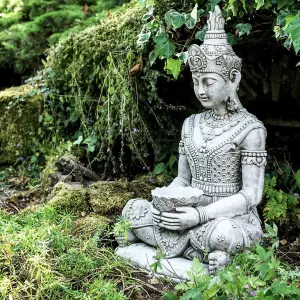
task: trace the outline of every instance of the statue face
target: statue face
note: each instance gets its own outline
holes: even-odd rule
[[[230,80],[226,82],[223,77],[218,74],[214,73],[203,73],[197,74],[193,73],[194,90],[197,97],[205,108],[214,109],[224,105],[225,102],[232,93],[236,91]]]

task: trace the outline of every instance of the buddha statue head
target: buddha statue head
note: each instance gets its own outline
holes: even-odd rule
[[[241,78],[241,60],[234,52],[227,39],[227,36],[224,27],[225,21],[222,15],[220,8],[216,5],[215,12],[210,12],[210,16],[207,22],[208,27],[203,44],[199,46],[195,44],[191,45],[188,51],[188,61],[192,74],[194,85],[195,94],[205,108],[215,109],[221,105],[225,105],[228,111],[237,110],[239,102],[237,92]]]

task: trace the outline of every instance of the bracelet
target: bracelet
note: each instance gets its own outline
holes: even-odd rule
[[[207,223],[209,220],[207,213],[204,207],[202,206],[198,206],[200,207],[196,207],[197,213],[198,211],[199,219],[199,224]]]
[[[246,213],[250,213],[249,212],[251,208],[251,198],[250,198],[245,190],[241,190],[240,189],[239,194],[243,195],[246,201]]]

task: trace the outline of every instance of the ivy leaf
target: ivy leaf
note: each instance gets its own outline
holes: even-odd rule
[[[172,170],[174,164],[177,160],[177,159],[175,155],[172,155],[169,159],[168,164],[170,169]]]
[[[239,0],[242,2],[243,8],[246,12],[246,5],[245,0]]]
[[[285,40],[283,45],[286,49],[290,50],[292,45],[292,40],[289,38]]]
[[[181,298],[183,300],[201,300],[202,298],[202,293],[200,288],[194,288],[190,290],[184,294]]]
[[[262,7],[264,6],[264,0],[255,0],[256,5],[257,3],[256,10],[258,10]]]
[[[299,67],[300,66],[300,62],[299,61],[296,65],[296,67]]]
[[[166,167],[165,163],[161,162],[162,163],[157,164],[154,169],[154,173],[157,175],[159,175],[163,173],[166,169]]]
[[[238,30],[239,37],[245,34],[249,35],[252,29],[252,25],[248,23],[240,23],[236,25],[236,29]]]
[[[152,50],[149,55],[149,60],[151,67],[153,65],[156,60],[157,56],[156,55],[155,50]]]
[[[176,294],[172,293],[164,293],[163,296],[163,300],[179,300],[179,298]]]
[[[97,137],[93,136],[91,136],[89,137],[83,141],[83,143],[88,145],[88,152],[94,152],[95,148],[95,146],[98,140]]]
[[[157,56],[162,57],[170,58],[174,53],[176,48],[175,49],[175,45],[169,40],[165,41],[167,42],[156,44],[155,48],[155,52]]]
[[[185,14],[177,12],[177,11],[174,10],[170,12],[170,17],[172,24],[172,25],[174,29],[180,28],[186,21]]]
[[[293,5],[294,4],[294,0],[277,0],[277,9],[279,10],[287,6]]]
[[[293,44],[296,54],[299,52],[300,48],[300,17],[295,17],[289,24],[285,30],[286,33],[290,35],[293,42]]]
[[[195,19],[196,21],[197,19],[197,14],[198,4],[196,3],[191,13],[190,12],[191,17]]]
[[[154,11],[154,7],[152,7],[147,13],[143,15],[142,20],[142,21],[146,21],[150,19],[153,15]]]
[[[176,54],[176,55],[182,63],[186,64],[188,60],[188,53],[187,51],[185,52],[181,52]]]
[[[167,29],[170,30],[172,26],[172,20],[170,16],[170,13],[175,10],[170,10],[166,12],[165,15],[165,22],[167,26]]]
[[[195,27],[196,23],[196,19],[190,14],[186,14],[185,17],[185,24],[189,29],[193,29]]]
[[[221,0],[211,0],[209,1],[210,5],[210,11],[214,11],[214,10],[217,5]]]
[[[237,41],[237,39],[234,34],[233,34],[229,32],[228,34],[227,32],[227,38],[228,42],[232,45],[235,45]]]
[[[208,27],[206,24],[201,30],[196,32],[195,37],[195,39],[200,39],[198,40],[204,41],[204,38],[206,33],[208,29]]]
[[[80,135],[77,140],[72,143],[75,145],[80,145],[83,140],[83,137],[84,136]]]
[[[168,37],[167,33],[163,32],[158,35],[153,37],[153,41],[157,44],[163,44],[168,41]]]
[[[151,32],[147,32],[149,33],[143,33],[139,34],[137,44],[139,46],[141,46],[148,42],[149,39],[151,35]]]
[[[168,74],[174,75],[172,76],[176,79],[177,79],[179,74],[180,74],[181,70],[181,66],[182,62],[180,60],[176,59],[167,59],[166,66],[165,64],[164,70],[166,70]]]

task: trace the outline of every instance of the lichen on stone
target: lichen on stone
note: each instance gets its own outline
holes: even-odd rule
[[[0,92],[0,109],[1,113],[0,122],[1,126],[0,127],[0,164],[13,164],[18,158],[28,156],[32,151],[32,139],[37,133],[39,121],[39,116],[41,108],[42,98],[41,94],[30,97],[28,95],[31,89],[31,87],[27,85],[9,88]]]

